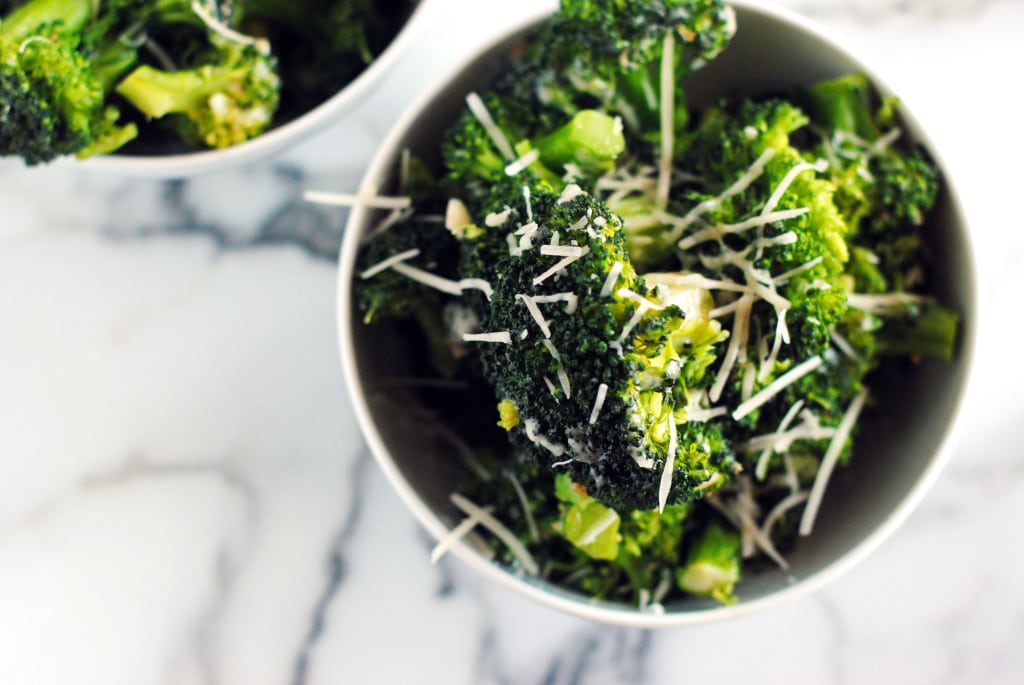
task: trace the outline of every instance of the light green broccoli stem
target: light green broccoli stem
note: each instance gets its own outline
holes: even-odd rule
[[[587,173],[598,173],[612,169],[616,159],[626,150],[621,120],[598,110],[581,110],[568,123],[552,133],[538,140],[537,145],[542,163],[554,170],[562,169],[566,164],[574,164]]]
[[[276,76],[265,62],[249,63],[243,59],[237,66],[223,66],[207,65],[191,70],[167,72],[144,65],[137,68],[118,84],[116,90],[149,118],[160,118],[170,114],[185,115],[192,124],[187,136],[196,138],[210,147],[221,148],[240,143],[259,134],[269,125],[277,103]]]
[[[698,596],[710,597],[725,604],[730,604],[736,601],[733,590],[741,575],[740,547],[741,543],[739,535],[734,530],[728,530],[713,522],[706,527],[701,537],[691,551],[686,565],[676,572],[677,583],[682,590]]]
[[[953,360],[960,317],[957,313],[936,303],[928,303],[915,318],[889,320],[879,333],[879,346],[882,353],[892,355],[901,355],[933,358],[946,362]]]

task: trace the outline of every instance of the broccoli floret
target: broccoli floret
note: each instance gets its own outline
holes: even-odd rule
[[[243,142],[260,134],[269,126],[278,102],[280,81],[275,69],[275,60],[261,44],[235,41],[212,36],[209,49],[196,59],[199,66],[172,71],[166,71],[147,65],[139,66],[117,85],[115,91],[148,117],[159,119],[170,115],[171,126],[185,143],[216,148],[223,148]]]
[[[224,147],[245,141],[265,131],[277,107],[280,84],[274,60],[265,42],[241,34],[231,28],[235,3],[180,0],[115,0],[99,3],[82,0],[30,0],[11,11],[0,25],[0,86],[4,108],[0,120],[0,153],[19,155],[31,164],[49,161],[61,155],[74,154],[81,157],[115,151],[138,135],[136,122],[119,123],[121,113],[115,103],[133,105],[126,112],[160,120],[188,145]],[[143,63],[141,46],[146,45],[145,57],[153,56],[154,63]]]
[[[443,146],[448,183],[473,211],[493,202],[493,186],[501,184],[508,174],[505,168],[534,149],[539,158],[521,171],[523,180],[544,183],[549,190],[559,192],[565,184],[564,176],[589,187],[605,172],[611,169],[616,159],[623,153],[624,145],[620,122],[612,116],[596,110],[582,110],[550,130],[539,128],[532,112],[520,103],[512,101],[495,91],[488,91],[475,100],[448,133]],[[498,133],[490,130],[482,121],[487,118],[493,121]]]
[[[134,124],[118,125],[119,111],[107,103],[106,97],[112,80],[135,62],[134,49],[115,41],[101,40],[92,32],[90,22],[105,26],[117,23],[124,9],[131,6],[131,2],[111,3],[94,15],[94,4],[88,0],[30,0],[11,11],[0,24],[0,155],[18,155],[29,164],[45,163],[63,155],[75,154],[81,157],[112,151],[136,136]]]
[[[725,337],[703,307],[708,302],[699,295],[675,293],[665,283],[649,288],[635,272],[625,251],[620,219],[591,196],[577,190],[568,197],[533,188],[528,207],[522,194],[514,204],[503,202],[492,209],[503,221],[480,222],[485,228],[462,241],[464,276],[489,279],[493,292],[488,301],[477,297],[481,331],[506,335],[509,343],[478,343],[483,372],[500,400],[514,403],[522,424],[511,431],[512,438],[543,464],[566,470],[600,501],[614,508],[647,508],[695,499],[706,493],[707,483],[730,471],[733,456],[716,426],[686,418],[700,403],[700,393],[686,386],[685,377],[702,377],[708,348]],[[667,458],[673,462],[670,490],[661,485]],[[686,314],[675,301],[697,304]],[[702,360],[687,368],[691,356]]]
[[[678,85],[684,76],[718,54],[733,35],[735,28],[733,11],[720,0],[563,0],[560,9],[531,42],[528,52],[499,87],[512,96],[529,103],[538,111],[560,111],[565,117],[593,105],[622,117],[631,134],[654,141],[659,139],[662,55],[668,35],[674,43],[672,58],[676,129],[686,121],[685,98]]]
[[[862,230],[872,238],[889,239],[895,234],[908,232],[920,226],[937,198],[938,178],[934,165],[920,146],[900,145],[900,132],[896,118],[896,100],[891,98],[879,101],[866,76],[853,74],[812,85],[799,95],[823,137],[822,151],[832,162],[833,176],[839,190],[837,200],[854,234]]]
[[[364,247],[359,256],[357,267],[361,276],[356,289],[357,305],[363,313],[364,322],[371,323],[389,318],[408,318],[417,325],[429,351],[429,362],[442,376],[451,377],[455,370],[456,360],[448,332],[449,326],[445,319],[445,305],[452,301],[452,296],[427,285],[398,269],[378,267],[387,260],[399,256],[405,256],[401,264],[441,277],[457,281],[459,248],[456,239],[442,224],[413,217],[376,234]]]

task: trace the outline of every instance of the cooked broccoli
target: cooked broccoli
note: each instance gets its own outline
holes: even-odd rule
[[[625,150],[620,121],[605,113],[594,110],[582,110],[550,129],[539,128],[532,112],[521,103],[510,101],[494,90],[479,96],[469,95],[471,105],[448,133],[443,147],[449,185],[455,189],[471,210],[477,210],[493,201],[493,187],[507,177],[506,168],[535,149],[538,158],[524,168],[525,177],[544,182],[550,190],[557,192],[566,184],[565,176],[585,185],[592,185],[600,175],[612,169],[616,160]],[[488,126],[493,121],[494,131]]]
[[[448,342],[473,360],[474,388],[491,390],[495,407],[482,422],[506,447],[488,443],[489,474],[473,473],[461,490],[497,512],[539,562],[547,579],[599,599],[631,598],[640,609],[655,610],[664,598],[682,593],[735,602],[742,558],[762,556],[786,567],[782,553],[813,523],[820,466],[826,458],[843,464],[852,456],[857,417],[869,399],[870,374],[887,356],[953,358],[959,317],[920,291],[928,276],[925,232],[939,174],[923,151],[897,140],[895,102],[877,101],[863,76],[844,77],[788,94],[720,102],[699,112],[687,107],[680,79],[722,49],[732,32],[731,14],[716,0],[563,0],[561,9],[537,34],[506,73],[470,105],[445,136],[437,196],[465,202],[455,241],[391,245],[374,258],[385,259],[415,245],[426,252],[440,247],[452,261],[435,260],[446,300],[472,312]],[[442,297],[380,273],[380,287],[413,292],[419,301]],[[495,540],[494,549],[509,563],[515,553]],[[373,293],[359,292],[365,306],[381,308]],[[663,75],[672,83],[672,95],[660,92]]]
[[[116,86],[116,92],[147,117],[158,119],[168,117],[168,124],[181,140],[191,145],[224,148],[246,141],[262,133],[270,124],[278,102],[280,82],[275,69],[273,57],[257,44],[240,42],[211,36],[209,48],[196,59],[198,66],[167,71],[146,65],[136,68]]]
[[[717,522],[710,522],[702,532],[698,541],[692,546],[686,564],[676,570],[676,581],[681,589],[694,595],[711,597],[725,604],[735,603],[734,587],[741,575],[740,551],[741,545],[740,537],[735,531],[727,529]]]
[[[622,117],[631,134],[652,140],[658,140],[660,128],[662,54],[668,41],[673,50],[670,61],[674,99],[678,106],[686,101],[678,85],[683,77],[717,55],[731,38],[735,28],[733,10],[720,0],[563,0],[560,9],[531,42],[527,52],[498,87],[511,96],[529,103],[540,111],[557,111],[569,116],[596,103],[603,109]],[[681,106],[675,109],[675,127],[685,124],[687,110]]]
[[[31,165],[73,154],[81,157],[112,152],[138,137],[134,145],[139,151],[160,147],[159,136],[146,136],[150,130],[172,134],[163,139],[180,142],[186,146],[222,148],[249,140],[273,125],[311,109],[349,82],[382,50],[405,20],[412,3],[407,0],[379,3],[357,0],[338,3],[253,0],[28,0],[0,4],[0,155],[18,155]],[[286,112],[278,115],[282,92],[287,100]],[[271,51],[267,36],[283,41]],[[278,55],[287,53],[286,66],[278,65]],[[301,25],[304,34],[290,33]]]
[[[902,132],[896,120],[896,101],[890,98],[879,102],[864,74],[853,74],[812,85],[799,97],[806,102],[810,116],[823,135],[822,152],[829,157],[839,191],[839,201],[855,234],[859,228],[874,237],[894,232],[906,233],[921,225],[936,199],[938,182],[935,168],[920,146],[902,145],[900,139]]]
[[[119,111],[108,103],[107,95],[114,80],[134,63],[134,48],[95,34],[91,25],[114,26],[122,24],[124,13],[137,4],[129,1],[104,4],[98,11],[90,0],[31,0],[11,10],[0,22],[0,155],[18,155],[30,164],[46,162],[63,155],[75,154],[81,157],[112,151],[136,136],[135,124],[119,124]]]
[[[536,188],[513,204],[501,201],[484,220],[485,227],[463,240],[463,276],[489,279],[493,292],[488,299],[477,297],[481,331],[507,336],[508,344],[480,343],[479,355],[485,375],[495,389],[497,399],[513,403],[521,420],[510,436],[543,463],[567,470],[595,496],[613,507],[646,508],[694,500],[705,493],[709,482],[728,474],[734,463],[726,442],[714,425],[688,419],[688,413],[700,410],[700,383],[706,374],[711,346],[724,338],[718,323],[707,316],[711,301],[698,290],[661,279],[651,286],[638,277],[625,251],[620,220],[597,200],[572,185],[564,196]],[[671,486],[663,473],[667,460],[672,462]]]

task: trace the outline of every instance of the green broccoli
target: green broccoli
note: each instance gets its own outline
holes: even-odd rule
[[[831,160],[834,179],[839,189],[838,200],[855,235],[860,229],[875,237],[890,238],[893,232],[906,233],[921,225],[936,199],[938,180],[935,168],[920,146],[902,145],[900,139],[902,133],[896,120],[896,101],[891,98],[880,101],[864,74],[852,74],[812,85],[797,96],[805,104],[813,122],[823,134],[821,150]]]
[[[136,122],[120,123],[120,103],[131,104],[125,111],[151,118],[180,113],[172,128],[187,144],[223,147],[244,141],[266,130],[277,104],[279,85],[275,64],[264,45],[229,28],[231,3],[201,3],[188,0],[115,0],[99,3],[84,0],[31,0],[15,7],[0,23],[0,87],[3,91],[4,114],[0,119],[0,153],[22,156],[30,165],[70,154],[82,157],[114,151],[138,135]],[[159,57],[160,66],[143,62],[142,45]]]
[[[597,498],[612,507],[647,508],[696,499],[732,470],[732,455],[718,428],[700,420],[703,409],[698,384],[703,381],[713,348],[724,337],[717,323],[706,315],[711,299],[667,279],[649,287],[636,273],[625,251],[620,220],[598,201],[573,185],[561,196],[536,187],[512,203],[501,201],[481,223],[483,228],[462,240],[464,276],[488,280],[493,291],[489,298],[475,297],[484,341],[499,335],[505,343],[480,342],[479,356],[485,377],[493,385],[498,399],[513,403],[521,420],[511,432],[512,438],[541,462],[569,472]]]
[[[31,165],[45,162],[70,153],[82,157],[112,151],[137,135],[135,124],[119,124],[120,113],[108,104],[107,95],[115,79],[135,62],[135,48],[95,33],[91,25],[108,26],[123,24],[124,14],[139,3],[129,1],[106,3],[96,13],[95,4],[89,0],[31,0],[11,10],[0,25],[0,155],[18,155]]]
[[[146,65],[136,68],[116,86],[116,92],[149,118],[160,119],[169,115],[169,124],[181,140],[192,145],[216,148],[224,148],[241,143],[262,133],[270,124],[278,102],[280,81],[275,70],[274,58],[260,45],[212,36],[209,50],[202,52],[196,67],[167,71]]]
[[[660,104],[663,97],[675,100],[674,128],[681,128],[687,117],[684,94],[678,86],[684,76],[718,54],[730,40],[735,30],[733,10],[720,0],[662,0],[654,3],[643,0],[563,0],[559,12],[539,31],[524,56],[497,88],[540,112],[561,111],[563,118],[597,102],[600,108],[621,117],[632,134],[655,142],[660,136]],[[667,44],[673,50],[668,61],[673,92],[662,94],[662,55]]]
[[[733,603],[745,558],[760,555],[786,568],[782,552],[810,528],[819,502],[822,463],[844,463],[852,456],[857,417],[869,401],[870,374],[886,356],[953,358],[959,316],[919,291],[928,276],[925,233],[939,175],[924,152],[896,140],[894,101],[878,102],[863,76],[843,77],[790,94],[718,103],[700,112],[686,107],[679,79],[721,50],[732,33],[731,16],[716,0],[645,2],[627,0],[563,0],[561,11],[545,24],[509,70],[452,126],[443,142],[443,179],[429,200],[459,198],[451,240],[391,245],[386,254],[443,248],[446,260],[433,259],[438,293],[416,292],[472,313],[448,331],[472,369],[464,377],[474,390],[451,416],[485,423],[487,472],[470,474],[461,490],[498,513],[550,581],[600,599],[633,599],[640,609],[658,611],[663,599],[689,594]],[[423,289],[420,283],[380,280],[381,290]],[[482,390],[490,391],[497,408],[479,417]],[[495,539],[498,557],[511,562],[516,553]],[[359,293],[366,306],[384,311],[372,293]],[[662,76],[671,77],[673,93],[661,92]],[[399,224],[394,241],[416,229]]]
[[[520,172],[525,179],[545,183],[548,188],[556,193],[566,184],[565,177],[589,187],[604,173],[612,169],[615,161],[625,150],[620,121],[600,111],[582,110],[550,129],[539,128],[532,112],[520,103],[509,100],[494,90],[479,96],[472,94],[466,99],[470,105],[446,136],[443,148],[449,186],[458,189],[459,196],[473,212],[492,202],[492,188],[509,175],[509,166],[535,150],[537,157]]]
[[[681,589],[693,595],[711,597],[725,604],[735,603],[734,587],[741,575],[740,549],[741,545],[739,536],[736,532],[725,528],[717,522],[710,522],[702,532],[698,541],[692,547],[685,564],[676,570],[676,581]]]

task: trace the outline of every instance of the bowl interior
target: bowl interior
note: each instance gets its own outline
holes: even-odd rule
[[[939,278],[933,280],[939,299],[962,313],[964,322],[957,359],[952,363],[928,362],[898,365],[871,379],[875,404],[863,417],[853,460],[834,472],[812,536],[802,539],[787,558],[791,565],[788,573],[773,567],[748,574],[737,588],[738,604],[728,608],[695,599],[668,605],[663,616],[646,615],[565,592],[533,579],[521,579],[487,561],[467,545],[456,545],[456,553],[491,577],[563,609],[603,621],[651,626],[688,623],[735,615],[814,588],[864,555],[904,518],[936,474],[948,449],[973,354],[976,287],[972,253],[961,209],[945,173],[944,189],[929,225],[928,239]],[[440,535],[462,518],[447,501],[462,465],[448,440],[431,438],[422,415],[396,409],[397,394],[390,380],[412,371],[397,364],[408,341],[399,328],[365,327],[352,304],[351,280],[358,242],[376,216],[357,209],[351,213],[342,253],[339,285],[340,339],[351,392],[365,432],[379,462],[409,506],[432,533]],[[795,16],[742,3],[736,5],[738,32],[732,44],[722,55],[688,80],[686,91],[692,104],[741,95],[759,95],[854,71],[866,72],[884,94],[889,90],[870,70],[814,27]],[[532,23],[472,62],[421,102],[395,128],[367,174],[364,187],[385,192],[391,184],[400,150],[407,148],[429,163],[439,162],[438,140],[463,108],[465,93],[485,86],[510,49],[530,31]],[[906,129],[912,137],[928,146],[925,133],[904,107]]]

